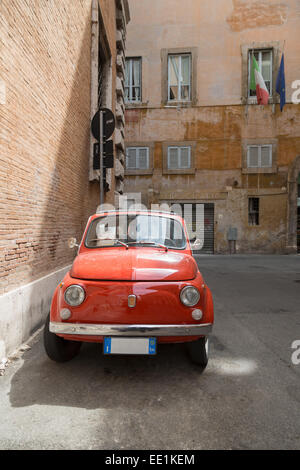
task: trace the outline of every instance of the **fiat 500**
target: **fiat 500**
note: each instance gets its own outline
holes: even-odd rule
[[[78,246],[78,252],[71,268],[55,291],[44,331],[44,343],[46,352],[51,359],[58,362],[68,361],[77,355],[83,342],[96,342],[103,343],[103,354],[156,354],[160,343],[185,343],[191,360],[204,368],[208,361],[208,336],[212,329],[214,313],[212,295],[201,274],[192,253],[192,246],[189,240],[184,219],[172,213],[148,211],[113,211],[98,213],[90,217],[79,246],[74,238],[68,241],[70,247]]]

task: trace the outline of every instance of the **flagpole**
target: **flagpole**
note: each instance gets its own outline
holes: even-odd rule
[[[285,39],[283,44],[282,51],[282,52],[280,64],[277,76],[275,88],[276,92],[280,95],[280,110],[282,113],[283,109],[283,108],[286,103],[286,91],[285,82],[284,61],[284,55],[285,43]]]

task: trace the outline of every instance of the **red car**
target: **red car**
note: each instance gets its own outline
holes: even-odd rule
[[[160,343],[186,343],[190,358],[204,368],[208,361],[208,336],[212,329],[214,313],[211,293],[202,276],[192,255],[192,250],[183,218],[172,213],[149,211],[123,211],[117,210],[98,213],[89,218],[77,255],[70,270],[56,289],[52,301],[51,310],[44,329],[44,343],[47,354],[53,361],[62,362],[72,359],[79,351],[82,341],[103,343],[103,354],[156,354]],[[75,239],[69,239],[69,247],[78,246]]]

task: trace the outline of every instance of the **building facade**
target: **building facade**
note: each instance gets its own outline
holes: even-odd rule
[[[143,204],[149,206],[153,204],[186,205],[194,229],[197,205],[204,209],[204,245],[200,253],[227,253],[233,251],[244,253],[297,253],[297,230],[299,234],[299,209],[300,133],[300,46],[297,36],[300,25],[300,5],[296,0],[281,2],[277,0],[212,0],[206,3],[195,0],[130,0],[131,21],[128,27],[126,58],[126,156],[125,193],[140,193]],[[250,89],[252,56],[257,60],[270,95],[268,105],[258,105],[255,92]],[[275,90],[278,71],[283,51],[285,59],[286,103],[281,113],[278,95]]]
[[[43,323],[48,312],[53,291],[72,262],[76,252],[67,248],[67,239],[72,236],[80,239],[87,220],[99,204],[99,171],[93,171],[93,147],[95,140],[91,134],[91,119],[99,106],[109,107],[117,116],[116,131],[114,136],[115,156],[115,167],[106,171],[105,201],[114,201],[115,194],[122,191],[124,152],[124,128],[123,77],[125,64],[124,45],[129,13],[127,0],[35,1],[3,0],[1,4],[0,111],[1,152],[0,182],[1,188],[0,214],[0,359],[8,355],[23,342]]]

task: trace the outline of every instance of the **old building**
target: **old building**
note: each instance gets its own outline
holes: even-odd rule
[[[83,0],[77,1],[41,0],[37,1],[3,0],[1,4],[0,113],[1,150],[0,182],[1,188],[0,211],[0,360],[27,339],[34,330],[42,324],[48,311],[53,291],[74,258],[75,251],[67,248],[67,239],[72,236],[80,238],[88,217],[95,211],[99,203],[99,171],[93,171],[93,138],[90,131],[91,119],[99,106],[108,107],[116,113],[117,125],[114,136],[115,154],[115,168],[106,171],[106,201],[114,201],[115,194],[122,191],[124,152],[124,104],[123,100],[124,50],[126,27],[129,20],[128,0]]]
[[[143,203],[149,206],[153,203],[186,204],[193,222],[197,204],[204,206],[204,226],[205,242],[201,252],[228,253],[231,248],[229,241],[236,238],[235,249],[241,253],[288,253],[297,251],[297,189],[299,185],[300,159],[300,70],[300,45],[298,38],[300,23],[300,6],[298,1],[262,0],[212,0],[208,2],[195,0],[130,0],[131,21],[128,27],[126,58],[126,168],[125,189],[126,193],[141,193]],[[258,105],[255,92],[250,89],[251,64],[253,55],[257,60],[270,95],[268,105]],[[281,113],[279,104],[279,95],[275,92],[276,79],[283,51],[285,60],[286,103]]]

